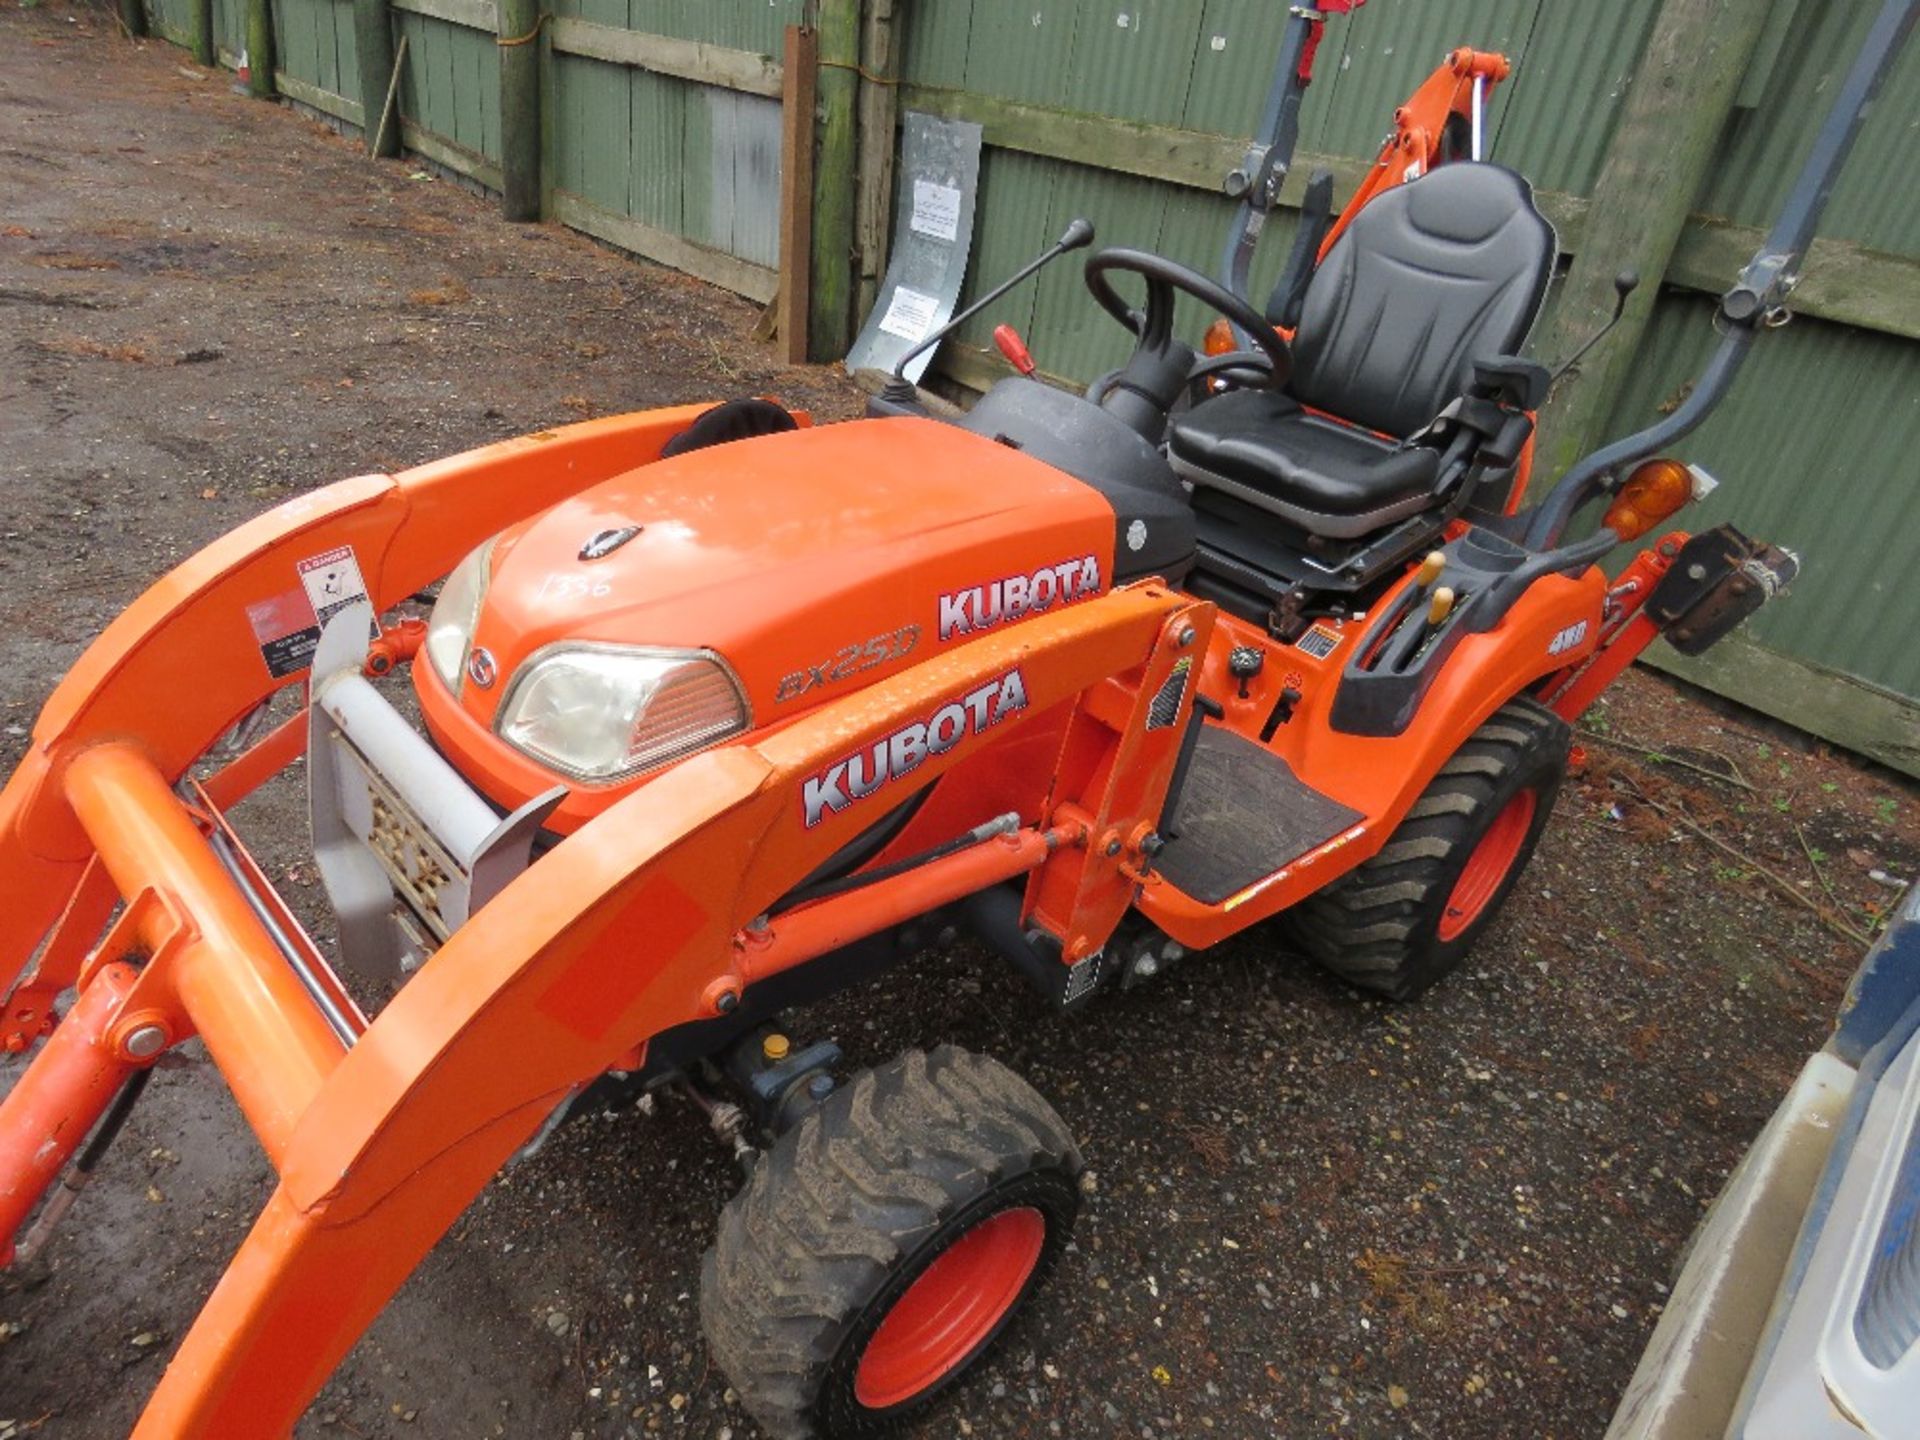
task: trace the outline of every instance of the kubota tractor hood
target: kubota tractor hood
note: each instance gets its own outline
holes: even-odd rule
[[[656,666],[686,656],[706,662],[678,691],[652,701],[693,710],[740,701],[745,730],[762,729],[980,633],[1098,593],[1111,582],[1115,511],[1096,489],[1001,443],[932,420],[890,419],[838,424],[716,446],[634,468],[497,537],[455,687],[423,652],[413,669],[429,729],[458,765],[499,803],[515,805],[564,779],[576,792],[555,820],[565,830],[667,762],[650,762],[610,776],[534,759],[518,714],[543,664],[587,651],[594,666],[619,664],[635,649]],[[593,683],[567,677],[565,700],[537,697],[548,706],[592,707]]]

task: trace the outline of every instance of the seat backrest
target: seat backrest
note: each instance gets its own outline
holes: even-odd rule
[[[1295,366],[1289,390],[1305,403],[1374,430],[1405,437],[1425,425],[1469,386],[1472,358],[1519,353],[1542,305],[1556,253],[1554,230],[1534,205],[1531,187],[1522,176],[1493,164],[1461,161],[1442,165],[1415,181],[1387,190],[1368,203],[1317,268],[1306,292],[1293,345]]]

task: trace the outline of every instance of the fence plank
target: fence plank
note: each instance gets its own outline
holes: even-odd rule
[[[701,278],[763,303],[771,300],[779,287],[777,273],[771,268],[753,264],[624,215],[616,214],[559,189],[553,194],[553,216],[565,224],[635,254]]]
[[[275,73],[275,84],[283,95],[319,111],[356,126],[364,126],[363,107],[357,102],[321,89],[301,78],[283,70]]]
[[[717,87],[775,98],[781,95],[781,66],[768,56],[675,37],[645,34],[579,19],[557,16],[551,23],[553,45],[556,51],[633,67]],[[411,4],[445,3],[449,0],[407,0]]]
[[[1796,657],[1760,646],[1744,633],[1736,632],[1699,657],[1683,657],[1662,642],[1644,653],[1644,662],[1855,752],[1870,757],[1908,775],[1920,775],[1920,710],[1909,700]]]
[[[1920,339],[1920,259],[1878,253],[1848,241],[1821,237],[1813,240],[1804,263],[1802,279],[1791,296],[1789,309],[1813,316],[1909,339]],[[1724,290],[1765,240],[1759,228],[1730,225],[1696,214],[1682,232],[1664,281],[1716,294]]]
[[[499,165],[443,137],[411,120],[403,118],[400,128],[405,148],[497,192],[503,188],[503,179]]]
[[[440,20],[467,28],[498,33],[497,7],[493,0],[389,0],[392,8]]]

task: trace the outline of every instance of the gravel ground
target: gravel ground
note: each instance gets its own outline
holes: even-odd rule
[[[1050,1097],[1080,1137],[1098,1178],[1074,1248],[1030,1313],[980,1374],[910,1435],[1597,1437],[1658,1314],[1679,1245],[1828,1022],[1865,930],[1920,858],[1911,786],[1635,672],[1589,718],[1585,757],[1515,901],[1461,973],[1417,1007],[1363,1000],[1252,933],[1074,1021],[1052,1017],[996,961],[960,948],[852,994],[809,1018],[863,1064],[948,1039],[1011,1063]],[[53,6],[0,13],[0,453],[0,765],[16,761],[36,709],[88,639],[170,563],[289,493],[582,416],[707,397],[775,392],[833,419],[859,399],[832,371],[782,368],[752,336],[752,307],[682,277],[621,259],[554,227],[507,227],[486,201],[404,164],[372,164],[320,124],[244,99],[168,45],[120,40],[102,12]],[[753,1435],[708,1359],[694,1315],[698,1258],[738,1174],[685,1108],[589,1117],[488,1189],[343,1366],[298,1431],[302,1437]],[[269,1186],[268,1169],[211,1068],[193,1057],[164,1071],[58,1244],[44,1285],[0,1291],[0,1433],[75,1440],[123,1434]],[[299,905],[314,898],[297,846],[299,797],[280,787],[250,801],[237,818]]]

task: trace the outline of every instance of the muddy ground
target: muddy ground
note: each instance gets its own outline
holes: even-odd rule
[[[947,1039],[1002,1057],[1051,1097],[1081,1138],[1098,1178],[1075,1249],[995,1360],[911,1435],[1598,1437],[1660,1309],[1678,1247],[1809,1049],[1819,1044],[1864,932],[1920,858],[1911,789],[1883,774],[1635,673],[1591,719],[1586,755],[1513,906],[1459,976],[1411,1009],[1364,1000],[1252,934],[1071,1022],[1050,1016],[994,961],[960,949],[859,992],[817,1019],[862,1063]],[[0,33],[0,763],[17,760],[36,709],[88,639],[165,567],[292,492],[599,412],[769,390],[838,417],[859,399],[833,372],[779,367],[743,302],[550,227],[508,227],[487,201],[403,163],[372,164],[318,123],[241,97],[169,45],[121,40],[101,12],[8,5]],[[590,1118],[488,1190],[347,1361],[299,1429],[302,1437],[752,1435],[707,1357],[694,1314],[698,1257],[738,1176],[689,1111]],[[0,1294],[0,1434],[76,1440],[122,1435],[265,1194],[270,1173],[214,1073],[200,1060],[164,1071],[54,1249],[51,1280]],[[273,873],[309,908],[296,795],[277,790],[241,815]]]

